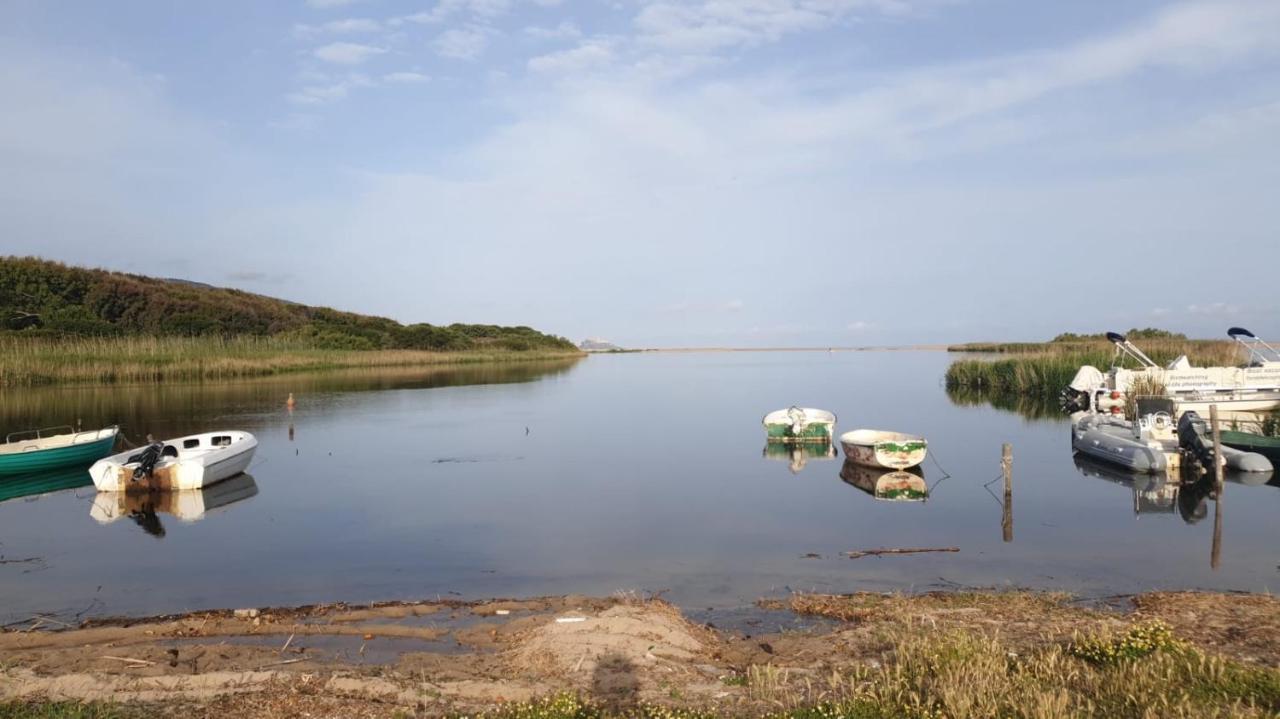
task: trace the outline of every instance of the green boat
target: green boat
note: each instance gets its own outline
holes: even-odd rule
[[[766,415],[762,421],[769,442],[804,443],[830,443],[836,420],[835,414],[824,410],[794,406],[787,409],[777,410]]]
[[[1237,431],[1222,430],[1220,434],[1222,444],[1241,450],[1260,454],[1268,458],[1274,464],[1280,464],[1280,437],[1273,437]]]
[[[56,469],[90,464],[110,454],[118,433],[118,427],[114,426],[98,430],[78,431],[69,426],[10,433],[0,448],[0,477],[31,474]]]
[[[10,500],[37,495],[42,495],[63,490],[93,485],[92,479],[87,470],[87,466],[82,465],[76,467],[59,469],[50,471],[14,476],[0,477],[0,503]]]

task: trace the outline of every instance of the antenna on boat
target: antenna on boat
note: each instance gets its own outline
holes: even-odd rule
[[[1249,352],[1249,364],[1264,362],[1280,362],[1280,352],[1248,330],[1241,327],[1230,327],[1227,332],[1228,336],[1235,340]]]
[[[1145,367],[1158,368],[1158,365],[1137,347],[1127,340],[1126,336],[1113,332],[1106,332],[1106,338],[1115,345],[1118,353],[1123,353],[1129,356],[1145,366]]]

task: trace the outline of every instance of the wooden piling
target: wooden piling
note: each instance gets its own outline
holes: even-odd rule
[[[1002,538],[1004,542],[1011,542],[1013,537],[1012,492],[1012,445],[1006,442],[1002,449],[1001,465],[1004,482],[1004,491],[1002,519]]]

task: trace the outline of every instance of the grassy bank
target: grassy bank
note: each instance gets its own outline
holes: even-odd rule
[[[303,340],[280,337],[108,337],[44,338],[0,333],[0,388],[58,384],[108,384],[230,379],[349,368],[391,368],[472,363],[526,361],[582,356],[580,351],[560,349],[482,349],[462,351],[431,351],[404,349],[364,350],[322,349]]]
[[[1054,395],[1071,380],[1082,365],[1093,365],[1105,371],[1115,361],[1115,350],[1108,341],[1064,342],[955,345],[949,351],[982,352],[1012,356],[993,360],[967,358],[954,361],[946,371],[945,380],[947,388],[965,388],[1008,393],[1049,396]],[[1163,365],[1184,354],[1197,366],[1230,366],[1241,362],[1237,346],[1231,341],[1171,339],[1152,339],[1138,342],[1139,347],[1157,363]]]
[[[337,605],[265,610],[253,623],[227,611],[136,621],[105,620],[64,631],[0,631],[6,661],[0,662],[0,719],[310,716],[540,719],[769,717],[779,719],[926,717],[1272,717],[1280,710],[1280,606],[1273,596],[1179,592],[1143,594],[1103,609],[1063,594],[962,592],[907,595],[864,593],[849,595],[798,594],[759,603],[762,610],[823,618],[810,628],[748,635],[687,621],[669,604],[629,596],[355,606]],[[359,637],[374,648],[382,635],[398,637],[397,658],[369,663],[331,651],[299,646],[282,661],[278,643],[297,632],[296,645],[308,645],[323,632]],[[432,627],[397,623],[399,617],[432,615]],[[227,642],[228,637],[271,635],[267,644]],[[45,700],[54,687],[62,697],[83,696],[85,703]],[[427,647],[442,642],[459,648],[445,656]],[[473,617],[482,624],[448,627],[457,617]],[[580,618],[570,628],[554,619],[568,613]],[[91,701],[109,695],[119,703]]]

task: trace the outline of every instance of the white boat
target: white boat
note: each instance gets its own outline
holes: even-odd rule
[[[831,441],[837,419],[835,414],[825,410],[793,406],[771,412],[764,416],[762,422],[766,430],[767,440],[773,442],[813,442],[822,443]]]
[[[1280,352],[1245,329],[1233,326],[1227,333],[1247,351],[1247,360],[1242,367],[1193,367],[1184,354],[1162,368],[1122,335],[1107,332],[1107,337],[1115,345],[1117,361],[1128,358],[1140,365],[1135,370],[1114,366],[1106,374],[1091,365],[1082,366],[1062,393],[1064,407],[1071,411],[1120,412],[1126,404],[1126,397],[1138,379],[1157,382],[1165,387],[1165,396],[1176,403],[1177,414],[1187,411],[1195,411],[1204,416],[1209,415],[1209,405],[1218,404],[1222,418],[1233,418],[1239,413],[1266,412],[1280,407]]]
[[[220,431],[187,436],[152,444],[145,448],[113,455],[98,461],[88,470],[98,491],[151,491],[199,489],[240,474],[247,470],[258,443],[252,434],[241,431]]]
[[[847,459],[865,466],[892,469],[903,469],[916,466],[925,460],[927,449],[927,442],[923,437],[897,432],[867,429],[858,429],[840,435],[840,442]]]

